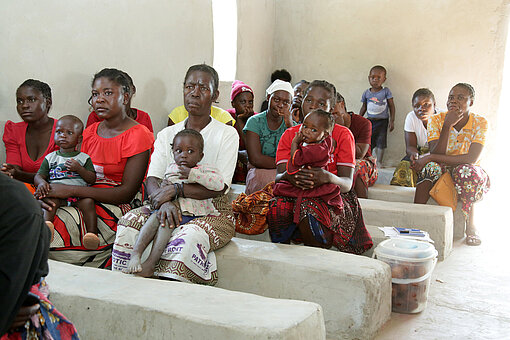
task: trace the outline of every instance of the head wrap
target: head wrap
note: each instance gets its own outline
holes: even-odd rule
[[[279,90],[282,90],[287,92],[291,94],[291,96],[294,96],[294,93],[292,85],[288,82],[280,80],[281,79],[277,79],[267,88],[266,93],[266,95],[270,95]]]
[[[253,90],[247,85],[243,82],[239,80],[235,80],[232,85],[232,89],[230,97],[232,102],[233,101],[237,95],[243,92],[249,92],[253,94]]]

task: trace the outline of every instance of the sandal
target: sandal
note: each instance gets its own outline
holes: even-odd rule
[[[88,232],[83,237],[83,245],[86,249],[90,250],[94,250],[98,248],[100,242],[99,238],[96,234]]]
[[[479,236],[475,234],[473,235],[467,235],[466,237],[466,241],[465,241],[468,246],[480,246],[481,244],[481,240]]]

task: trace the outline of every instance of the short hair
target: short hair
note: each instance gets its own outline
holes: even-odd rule
[[[189,136],[190,136],[198,141],[200,152],[203,152],[204,148],[204,140],[201,134],[195,130],[191,129],[186,129],[179,131],[174,137],[172,144],[172,150],[175,143],[175,141],[178,137]]]
[[[316,109],[312,111],[307,115],[307,116],[311,114],[316,114],[320,116],[321,118],[325,118],[326,120],[326,129],[328,132],[332,131],[333,128],[335,124],[335,120],[332,114],[329,112],[322,109]]]
[[[73,115],[64,115],[57,121],[66,120],[71,120],[77,128],[78,129],[80,134],[83,132],[84,126],[83,122],[77,117]]]
[[[321,87],[330,92],[330,97],[331,107],[333,108],[336,104],[336,94],[337,92],[335,86],[325,80],[313,80],[309,85],[306,90],[305,95],[306,96],[310,90],[314,87]]]
[[[51,101],[52,99],[52,95],[50,86],[48,84],[38,80],[32,79],[27,79],[18,87],[18,91],[21,88],[25,87],[29,87],[38,90],[42,94],[44,98]]]
[[[272,83],[277,79],[279,79],[287,82],[291,82],[292,78],[291,74],[285,69],[280,69],[282,70],[275,70],[271,75],[271,83]]]
[[[213,82],[213,93],[217,91],[219,87],[219,77],[217,71],[212,67],[204,63],[202,64],[197,64],[190,67],[187,71],[184,80],[184,84],[192,72],[199,71],[210,74],[212,78]]]
[[[344,103],[344,107],[347,112],[346,102],[345,104],[345,98],[338,92],[336,92],[336,103],[340,103],[342,102]]]
[[[126,73],[120,70],[113,68],[105,68],[100,71],[94,75],[91,85],[92,87],[96,80],[100,78],[106,78],[114,82],[118,85],[122,87],[124,93],[131,93],[131,88],[132,80],[130,81]]]
[[[378,70],[383,71],[386,76],[387,73],[386,68],[384,66],[380,65],[376,65],[371,68],[369,73],[373,71],[374,70]]]
[[[467,89],[470,94],[471,99],[474,101],[475,97],[475,90],[473,86],[467,83],[458,83],[453,87],[457,87],[460,86],[465,88],[466,89]]]
[[[427,88],[421,88],[417,90],[416,90],[413,95],[412,98],[412,103],[414,103],[414,100],[418,97],[422,96],[431,98],[435,104],[435,97],[431,90]]]
[[[309,85],[310,83],[309,81],[302,79],[304,80],[301,80],[293,85],[295,86],[294,87],[300,84],[304,84]]]

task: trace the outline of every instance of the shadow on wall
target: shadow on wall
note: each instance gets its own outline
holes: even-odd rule
[[[151,101],[147,108],[139,108],[149,113],[151,118],[155,134],[162,130],[163,128],[167,126],[168,117],[166,116],[172,108],[168,108],[165,104],[167,97],[167,89],[165,84],[162,79],[156,78],[152,78],[147,81],[140,93],[144,93],[146,96],[150,94]],[[159,112],[165,113],[163,116],[155,115]],[[133,106],[136,107],[136,97],[135,95]]]

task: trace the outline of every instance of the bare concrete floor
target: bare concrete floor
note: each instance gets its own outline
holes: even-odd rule
[[[499,192],[493,182],[493,188],[482,202],[477,205],[477,214],[475,218],[482,240],[482,245],[478,247],[467,246],[463,240],[456,241],[451,255],[443,262],[438,263],[432,277],[427,308],[421,313],[413,315],[393,313],[390,321],[381,329],[376,337],[377,340],[396,339],[510,339],[510,247],[508,240],[510,223],[505,210],[509,210],[508,200],[504,195],[505,188],[500,186]]]

